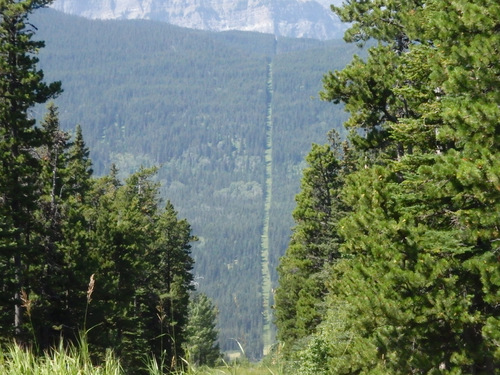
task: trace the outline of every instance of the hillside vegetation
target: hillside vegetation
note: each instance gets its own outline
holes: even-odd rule
[[[40,54],[40,64],[48,80],[62,80],[64,92],[57,100],[62,128],[69,129],[80,123],[91,154],[94,172],[98,175],[106,174],[114,162],[123,177],[143,167],[158,166],[157,180],[161,183],[161,196],[173,203],[180,216],[187,218],[199,240],[193,247],[192,255],[195,260],[194,281],[199,289],[211,297],[219,308],[220,344],[224,351],[239,350],[238,341],[250,358],[260,358],[263,350],[263,316],[261,238],[263,233],[266,184],[266,151],[272,154],[272,198],[269,209],[268,253],[271,289],[277,286],[276,266],[288,243],[292,221],[291,215],[305,157],[313,142],[325,142],[327,130],[340,127],[346,118],[341,107],[320,101],[317,96],[324,72],[345,66],[357,48],[338,41],[322,42],[304,39],[276,39],[271,35],[240,32],[212,33],[190,30],[151,21],[92,21],[44,9],[32,17],[38,28],[37,37],[47,42]],[[268,108],[272,109],[273,140],[271,144],[266,139]],[[272,61],[272,98],[270,102],[267,72]]]
[[[296,223],[290,243],[279,267],[279,287],[275,295],[278,338],[288,363],[287,372],[306,375],[349,374],[392,375],[421,374],[500,374],[500,121],[500,33],[500,4],[496,1],[449,0],[409,1],[348,1],[334,11],[351,26],[344,37],[350,42],[363,43],[374,38],[379,42],[370,48],[365,59],[355,57],[345,68],[326,75],[320,97],[334,103],[343,103],[350,116],[345,125],[350,132],[345,143],[332,132],[330,145],[314,145],[308,155],[293,216]]]

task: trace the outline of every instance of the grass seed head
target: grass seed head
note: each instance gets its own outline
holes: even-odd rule
[[[90,277],[90,279],[87,292],[87,303],[90,303],[91,301],[91,297],[94,290],[95,282],[94,274],[93,273]]]

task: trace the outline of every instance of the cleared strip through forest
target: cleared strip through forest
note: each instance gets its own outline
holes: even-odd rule
[[[262,283],[263,323],[263,332],[262,337],[265,356],[267,354],[272,344],[272,314],[270,304],[272,296],[270,272],[269,251],[269,221],[272,198],[272,152],[273,126],[272,113],[273,91],[273,66],[271,60],[268,65],[267,90],[267,110],[266,133],[266,148],[265,152],[266,174],[265,193],[264,216],[263,230],[262,234],[261,243],[262,275]]]

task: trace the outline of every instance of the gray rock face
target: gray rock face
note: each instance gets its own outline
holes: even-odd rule
[[[340,4],[343,0],[56,0],[52,6],[56,10],[93,19],[148,19],[162,21],[184,27],[197,29],[218,31],[233,30],[254,31],[292,37],[305,37],[319,39],[329,39],[341,37],[345,28],[334,14],[329,10],[329,4],[334,3]]]

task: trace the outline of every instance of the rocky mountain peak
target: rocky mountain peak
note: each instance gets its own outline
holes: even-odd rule
[[[253,31],[274,34],[278,36],[301,37],[320,39],[330,39],[342,37],[344,27],[336,16],[329,9],[330,3],[341,3],[342,0],[56,0],[52,6],[56,10],[93,19],[147,19],[161,21],[180,26],[197,29],[219,31],[234,30]]]

